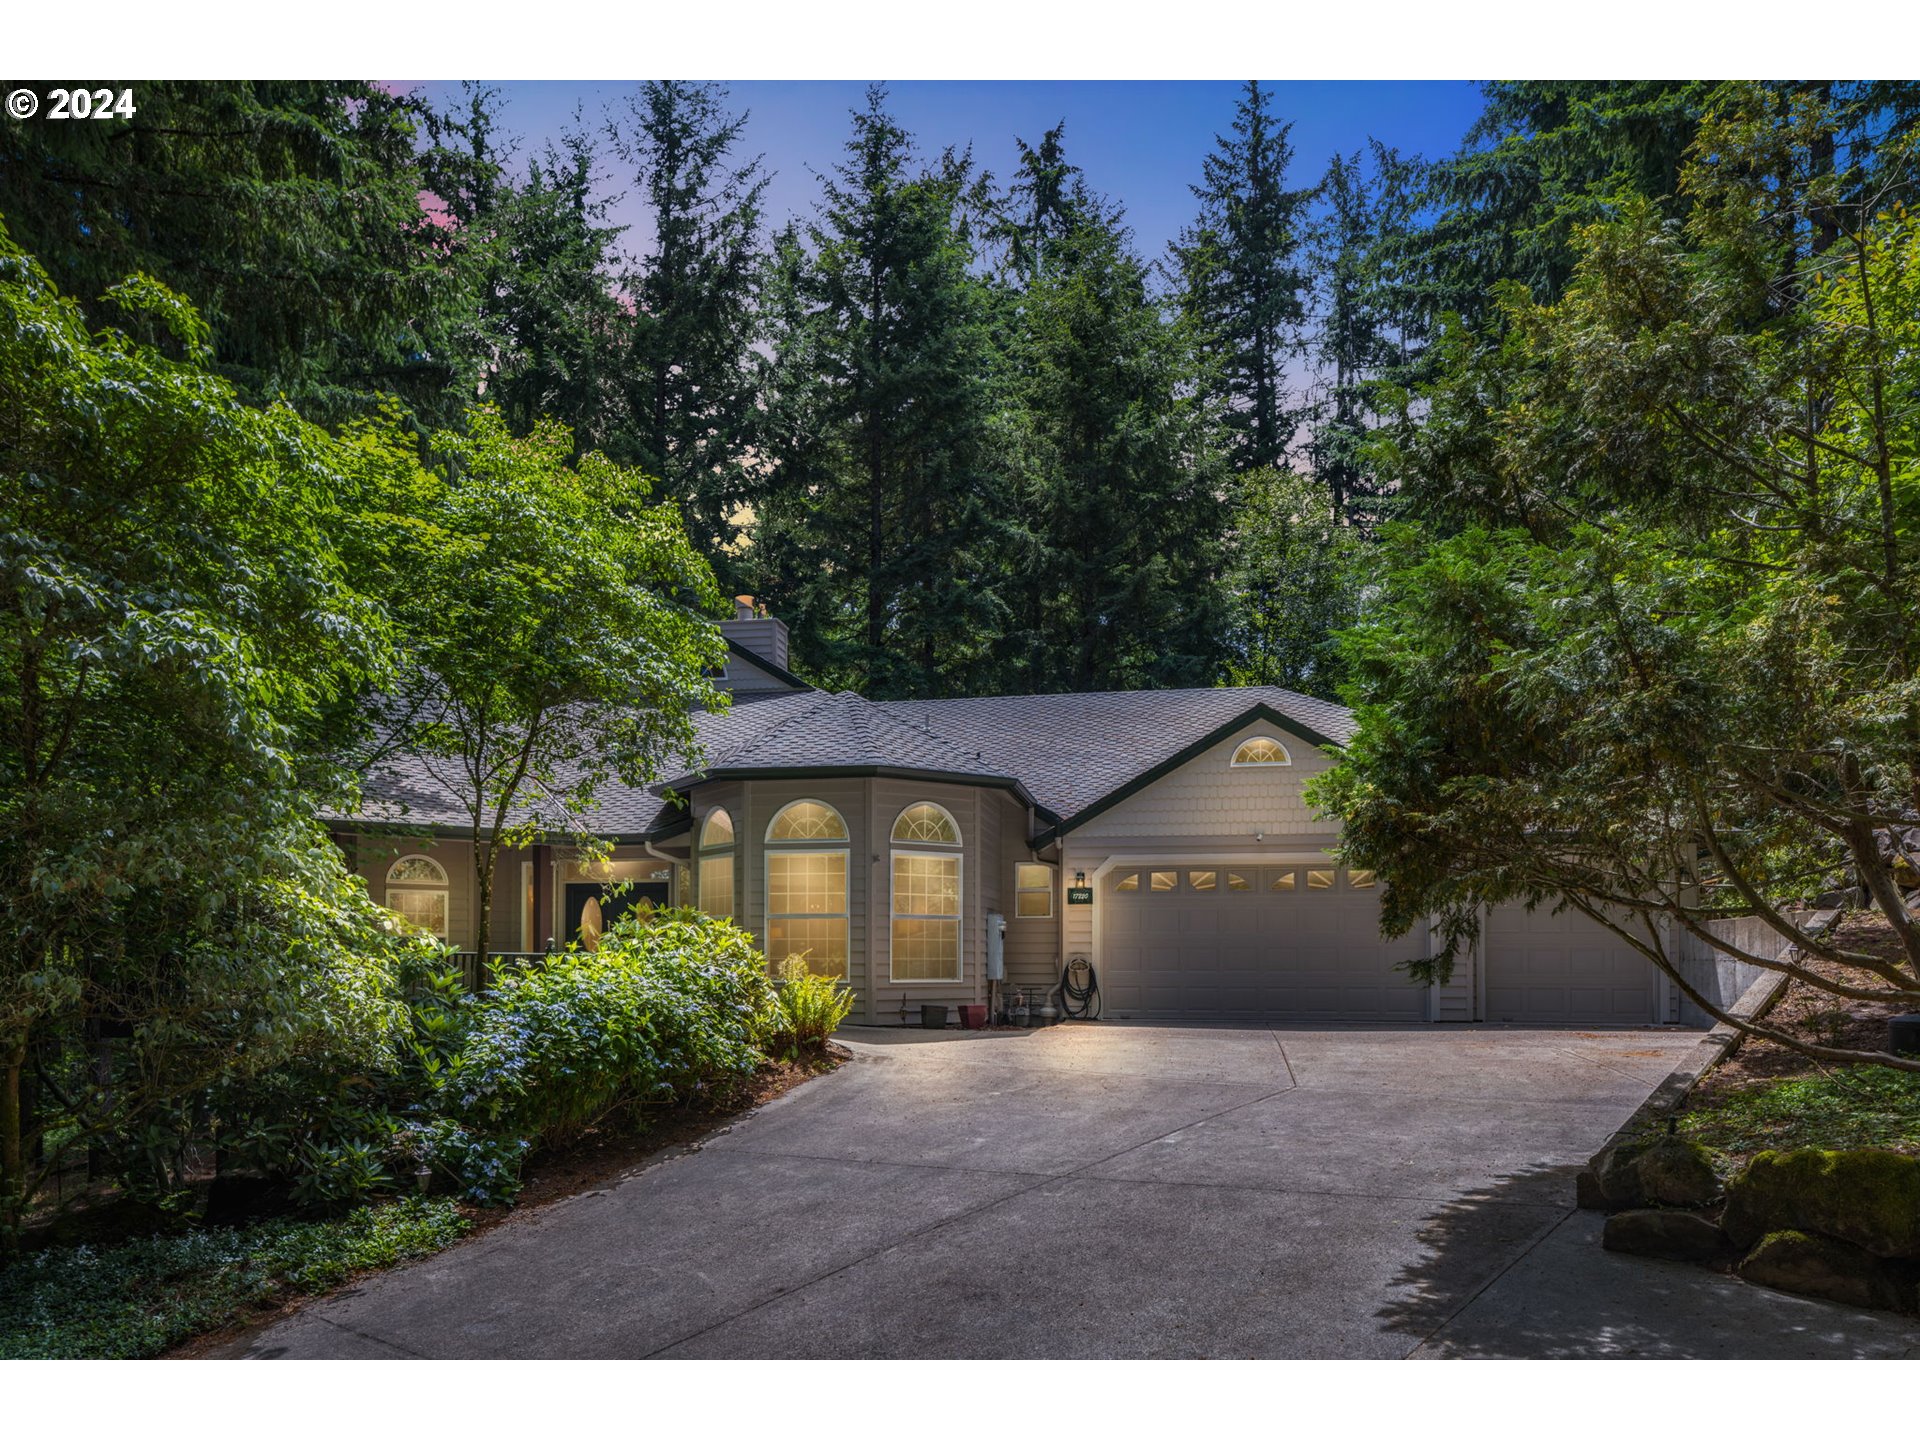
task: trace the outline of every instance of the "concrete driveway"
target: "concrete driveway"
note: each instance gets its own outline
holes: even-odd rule
[[[531,1212],[469,1243],[300,1312],[241,1347],[252,1357],[1056,1357],[1835,1356],[1920,1354],[1920,1330],[1902,1321],[1780,1295],[1690,1267],[1605,1255],[1596,1217],[1571,1210],[1572,1172],[1636,1107],[1698,1036],[1683,1032],[1463,1028],[1248,1030],[1099,1025],[967,1036],[855,1029],[842,1035],[858,1058],[740,1122],[696,1151],[649,1165],[610,1188]]]

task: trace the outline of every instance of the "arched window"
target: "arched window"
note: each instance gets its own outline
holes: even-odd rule
[[[951,814],[942,807],[931,802],[922,802],[909,806],[901,812],[893,827],[891,837],[895,843],[915,843],[945,845],[959,845],[960,837],[958,827]]]
[[[1235,749],[1231,762],[1231,767],[1276,766],[1287,766],[1291,764],[1290,754],[1280,742],[1268,737],[1255,737],[1244,742]]]
[[[826,803],[810,800],[800,800],[788,804],[778,812],[769,826],[766,838],[768,843],[793,843],[838,840],[843,841],[848,838],[847,828],[838,811]]]
[[[735,833],[728,811],[716,808],[706,815],[699,834],[697,861],[697,907],[706,914],[723,918],[734,916],[734,871]]]
[[[449,893],[447,872],[437,861],[425,855],[415,854],[399,857],[389,868],[386,878],[386,906],[411,924],[444,940],[449,938]]]
[[[815,973],[845,978],[848,966],[848,830],[839,812],[825,802],[800,799],[778,811],[767,830],[766,871],[766,955],[776,974],[787,958],[801,956]]]
[[[962,856],[960,831],[951,814],[937,804],[922,802],[905,807],[892,829],[891,880],[890,977],[894,983],[954,982],[961,979]]]

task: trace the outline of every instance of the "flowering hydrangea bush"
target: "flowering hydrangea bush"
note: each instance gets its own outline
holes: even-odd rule
[[[571,951],[509,979],[473,1007],[463,1045],[443,1077],[436,1109],[478,1133],[560,1143],[619,1110],[643,1117],[647,1106],[673,1103],[751,1075],[766,1059],[761,1047],[774,1025],[774,994],[763,962],[750,937],[729,922],[673,910],[617,925],[594,952]]]

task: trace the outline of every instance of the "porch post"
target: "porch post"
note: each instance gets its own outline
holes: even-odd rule
[[[536,951],[544,949],[549,939],[556,939],[551,846],[537,843],[532,849],[534,900],[534,918],[532,944]]]

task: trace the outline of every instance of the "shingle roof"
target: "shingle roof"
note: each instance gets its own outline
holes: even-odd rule
[[[807,691],[737,699],[728,712],[696,717],[704,762],[684,756],[661,785],[643,788],[608,781],[587,821],[598,833],[621,839],[657,834],[684,823],[684,813],[659,792],[686,789],[703,779],[760,772],[914,771],[1015,787],[1052,818],[1064,823],[1156,768],[1176,763],[1197,745],[1262,708],[1315,743],[1345,744],[1354,730],[1346,708],[1274,686],[988,697],[923,701],[872,702],[850,692]],[[465,828],[467,820],[453,791],[434,777],[447,766],[404,754],[368,773],[359,814],[331,819]],[[537,808],[528,805],[513,818],[521,820]]]

